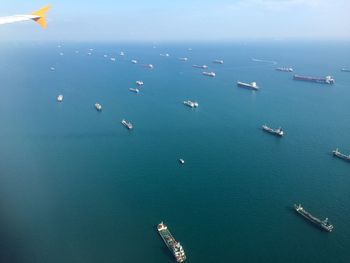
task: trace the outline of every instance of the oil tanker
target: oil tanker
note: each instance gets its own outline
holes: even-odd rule
[[[294,80],[298,80],[303,81],[312,82],[324,84],[333,84],[335,83],[335,79],[333,77],[329,76],[323,77],[325,78],[317,77],[308,76],[298,75],[294,75],[293,78]]]
[[[303,216],[303,217],[311,222],[322,229],[323,230],[330,232],[332,232],[333,228],[333,225],[329,223],[328,218],[321,220],[315,217],[305,210],[301,205],[301,204],[298,205],[294,204],[294,208],[297,213]]]

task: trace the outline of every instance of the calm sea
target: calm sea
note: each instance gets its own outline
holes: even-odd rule
[[[350,164],[331,156],[331,151],[337,147],[350,154],[350,73],[340,72],[341,67],[350,67],[350,43],[300,43],[260,43],[202,44],[129,44],[67,43],[58,48],[56,43],[0,44],[0,263],[91,263],[110,262],[123,263],[146,262],[154,263],[175,262],[173,257],[157,233],[155,226],[163,220],[177,240],[181,241],[187,255],[187,262],[313,262],[350,262]],[[296,214],[292,209],[293,203],[300,203],[313,214],[321,218],[329,217],[335,228],[333,233],[323,232]],[[273,70],[279,66],[293,66],[295,73],[319,76],[332,75],[337,80],[334,86],[292,81],[292,74]],[[260,127],[265,123],[273,127],[283,126],[286,134],[284,138],[277,138],[263,132]],[[262,90],[254,92],[236,87],[236,80],[247,82],[256,81]],[[203,76],[200,69],[191,68],[193,64],[207,64],[216,74],[215,78]],[[181,103],[187,99],[199,101],[199,109],[190,109]],[[138,95],[127,90],[134,87],[136,79],[145,82]],[[124,118],[134,123],[134,130],[129,131],[119,123]],[[102,103],[102,113],[93,109],[96,102]],[[213,59],[224,59],[224,65],[212,64]],[[55,102],[58,94],[65,95],[62,103]],[[142,64],[154,64],[154,70],[145,69]],[[183,166],[177,164],[180,157],[187,163]],[[180,61],[178,57],[189,57],[187,62]],[[131,64],[130,59],[138,60],[138,65]],[[159,54],[170,53],[168,58]],[[124,50],[125,56],[118,56]]]

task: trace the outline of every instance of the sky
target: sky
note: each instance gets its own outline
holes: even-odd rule
[[[350,0],[226,0],[84,0],[0,0],[0,16],[19,14],[27,14],[49,3],[53,6],[48,15],[48,28],[43,30],[34,23],[28,22],[0,26],[0,40],[37,41],[103,41],[151,42],[162,41],[190,42],[203,41],[267,40],[350,40]]]

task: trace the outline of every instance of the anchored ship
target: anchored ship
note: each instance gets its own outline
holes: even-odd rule
[[[63,100],[63,94],[62,96],[61,94],[57,96],[57,100],[58,102],[62,102]]]
[[[158,232],[169,249],[173,254],[177,262],[183,262],[186,260],[186,256],[183,248],[179,242],[177,242],[168,229],[166,225],[162,222],[157,226],[157,228]]]
[[[280,67],[276,68],[276,71],[289,72],[293,72],[294,71],[293,68],[289,67]]]
[[[256,83],[256,82],[246,83],[238,81],[237,84],[238,88],[239,87],[255,90],[259,90],[259,88]]]
[[[329,76],[324,77],[324,78],[308,76],[296,75],[294,75],[293,78],[295,80],[305,81],[318,83],[325,84],[333,84],[335,83],[335,79],[333,77]]]
[[[140,86],[144,85],[144,82],[142,81],[136,81],[136,83],[135,81],[136,85]]]
[[[131,122],[126,121],[128,120],[123,119],[121,122],[126,128],[130,130],[133,129],[133,124],[132,126]]]
[[[203,72],[202,74],[206,76],[213,77],[214,77],[217,75],[213,72]]]
[[[102,108],[101,104],[97,103],[95,103],[95,107],[97,111],[101,111],[102,109]]]
[[[224,60],[217,59],[213,61],[213,63],[218,64],[224,64]]]
[[[192,67],[202,69],[206,69],[209,67],[206,65],[192,65]]]
[[[318,226],[322,229],[326,231],[331,232],[333,229],[334,228],[332,224],[329,223],[328,218],[321,220],[315,217],[305,210],[301,205],[301,204],[298,205],[294,204],[294,208],[297,213],[301,215],[308,220]]]
[[[350,161],[350,155],[346,155],[342,153],[338,150],[338,147],[337,149],[333,151],[333,155],[341,159],[348,161]]]
[[[135,88],[129,88],[129,91],[136,93],[139,93],[139,89]]]
[[[278,129],[273,129],[267,126],[268,125],[264,125],[263,124],[262,129],[265,131],[274,135],[282,137],[284,134],[284,132],[280,126]]]
[[[194,102],[189,100],[185,101],[183,103],[188,106],[192,108],[197,108],[199,106],[198,102]]]

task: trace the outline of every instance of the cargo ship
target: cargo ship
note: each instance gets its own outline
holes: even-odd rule
[[[129,88],[129,91],[136,93],[139,93],[140,90],[136,88]]]
[[[186,256],[183,248],[179,242],[177,242],[168,229],[166,225],[162,222],[157,226],[157,228],[158,232],[162,238],[164,242],[167,246],[170,251],[172,252],[177,262],[183,262],[186,260]]]
[[[183,104],[192,108],[197,108],[199,106],[198,102],[195,102],[189,100],[182,102],[185,103]]]
[[[192,65],[192,67],[202,69],[206,69],[209,67],[206,65]]]
[[[239,87],[255,90],[259,90],[259,88],[256,83],[256,82],[246,83],[238,81],[237,84],[238,88]]]
[[[308,220],[322,229],[329,232],[332,232],[333,228],[333,225],[329,223],[328,218],[321,220],[315,217],[305,210],[301,205],[301,204],[298,205],[294,204],[294,208],[297,213],[301,215]]]
[[[145,84],[144,83],[143,81],[139,81],[139,80],[135,82],[137,86],[141,86]]]
[[[336,157],[337,157],[346,161],[350,161],[350,155],[346,155],[342,153],[338,150],[338,147],[337,149],[333,151],[333,155]]]
[[[203,72],[202,74],[206,76],[213,77],[214,77],[217,75],[213,72]]]
[[[218,64],[224,64],[224,60],[218,59],[217,59],[213,61],[213,63]]]
[[[282,137],[284,134],[284,132],[281,127],[277,129],[273,129],[269,127],[266,125],[262,125],[262,129],[265,131],[274,135]]]
[[[126,128],[130,130],[133,129],[133,124],[132,126],[131,122],[126,121],[128,120],[123,119],[121,122]]]
[[[276,71],[289,72],[293,72],[294,71],[293,68],[289,67],[279,67],[275,69]]]
[[[95,107],[97,111],[102,111],[102,105],[98,103],[95,103]]]
[[[308,76],[296,75],[294,75],[293,78],[295,80],[305,81],[318,83],[323,84],[333,84],[335,83],[335,79],[333,77],[329,76],[324,77],[324,78]]]

